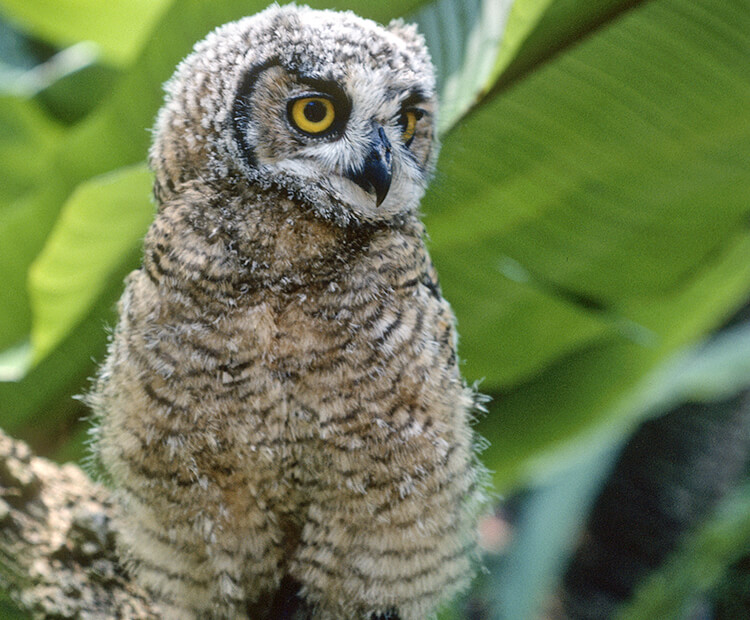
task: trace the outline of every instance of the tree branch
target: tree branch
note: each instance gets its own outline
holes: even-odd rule
[[[130,579],[118,563],[114,551],[114,533],[111,527],[111,511],[107,490],[91,481],[81,469],[72,464],[60,466],[48,460],[34,456],[24,443],[12,439],[0,431],[0,589],[6,590],[19,607],[36,618],[96,620],[110,618],[152,619],[159,617],[147,597]]]

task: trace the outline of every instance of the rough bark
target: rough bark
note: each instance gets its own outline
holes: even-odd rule
[[[60,466],[45,459],[34,456],[26,445],[0,432],[0,589],[7,591],[20,608],[30,613],[33,618],[85,620],[123,618],[138,620],[156,618],[159,614],[149,605],[148,600],[118,564],[114,552],[114,534],[110,526],[111,508],[105,488],[91,481],[81,469],[71,464]]]

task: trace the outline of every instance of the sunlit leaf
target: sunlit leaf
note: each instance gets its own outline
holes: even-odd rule
[[[128,64],[134,58],[156,22],[166,7],[170,4],[169,0],[130,0],[126,2],[99,2],[91,0],[1,0],[0,10],[19,22],[35,34],[59,46],[66,46],[79,41],[87,40],[95,42],[110,61],[116,64]]]
[[[520,48],[545,14],[550,6],[555,4],[554,0],[527,0],[514,2],[507,19],[507,25],[500,49],[493,64],[490,81],[493,82],[510,63],[514,59]],[[577,19],[579,20],[590,8],[579,2]]]
[[[132,256],[133,249],[138,247],[144,231],[153,218],[153,207],[150,201],[151,174],[142,164],[92,179],[79,186],[67,202],[43,251],[35,261],[30,272],[30,291],[34,318],[32,337],[35,359],[40,359],[56,347],[89,311],[99,297],[111,284],[112,275],[122,272],[122,262]]]
[[[58,187],[51,183],[43,183],[16,200],[0,208],[0,280],[3,284],[3,293],[0,297],[0,350],[17,345],[28,339],[31,323],[31,313],[26,290],[28,266],[36,255],[46,233],[45,229],[48,205],[64,198]]]
[[[497,61],[496,71],[503,74],[499,81],[506,84],[533,70],[539,65],[566,48],[589,36],[616,19],[619,14],[641,4],[638,0],[528,0],[516,4],[509,18],[508,35]],[[515,21],[519,22],[519,26],[514,26]]]

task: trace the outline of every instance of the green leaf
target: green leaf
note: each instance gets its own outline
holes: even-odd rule
[[[672,356],[726,318],[750,294],[750,234],[745,234],[684,290],[678,291],[662,300],[650,299],[649,303],[659,305],[665,322],[659,329],[663,342],[658,345],[646,346],[616,338],[601,341],[564,356],[536,376],[498,395],[490,414],[478,428],[492,445],[485,453],[486,464],[495,471],[495,481],[499,488],[505,488],[522,478],[543,476],[565,464],[582,450],[594,449],[599,442],[605,442],[628,431],[634,422],[650,410],[643,396],[653,384],[655,374]]]
[[[110,93],[120,73],[109,66],[97,64],[92,61],[86,64],[82,62],[78,65],[72,65],[69,69],[57,75],[55,80],[46,85],[42,90],[37,93],[37,99],[55,119],[68,125],[72,125],[82,120],[103,101]],[[46,64],[34,70],[46,70]],[[69,48],[59,55],[73,50]],[[75,49],[85,45],[80,43]]]
[[[750,551],[750,486],[746,486],[722,501],[714,517],[686,540],[681,549],[676,552],[665,567],[649,578],[638,590],[632,602],[617,616],[619,620],[639,620],[645,618],[657,618],[665,620],[679,620],[687,612],[686,605],[715,586],[731,564]]]
[[[32,265],[29,282],[34,318],[31,337],[36,361],[54,349],[87,314],[96,301],[109,286],[112,274],[121,272],[123,259],[132,255],[153,217],[153,208],[149,199],[153,179],[145,165],[137,165],[95,178],[79,186],[67,202],[42,252]]]
[[[122,282],[127,272],[137,264],[139,256],[135,253],[120,274],[113,275],[110,289],[62,343],[43,360],[30,368],[24,376],[12,382],[0,382],[0,417],[3,429],[47,450],[51,444],[60,441],[60,431],[68,431],[76,420],[80,422],[87,412],[81,403],[73,400],[74,395],[86,391],[87,380],[94,375],[97,360],[102,360],[105,354],[107,338],[107,326],[113,326],[116,320],[115,301],[122,293]],[[29,345],[29,358],[32,352]]]
[[[97,60],[98,52],[96,46],[87,42],[82,42],[62,50],[43,61],[31,67],[6,67],[4,73],[0,75],[0,92],[17,96],[23,98],[28,98],[51,86],[56,82],[89,66]]]
[[[28,301],[26,287],[28,267],[42,243],[49,225],[45,220],[49,218],[47,210],[48,206],[64,198],[56,184],[44,184],[9,204],[0,208],[0,280],[3,284],[3,293],[0,297],[0,350],[16,345],[28,339],[31,323],[31,312]]]
[[[444,134],[487,93],[510,62],[553,0],[437,0],[428,4],[407,19],[417,22],[420,31],[425,37],[436,70],[440,100],[439,133]]]
[[[6,620],[28,620],[31,618],[30,614],[21,611],[15,603],[8,597],[4,593],[0,593],[0,616]]]
[[[494,445],[485,453],[499,485],[506,486],[548,450],[560,448],[591,433],[621,428],[635,416],[631,401],[642,379],[677,351],[700,338],[745,299],[750,291],[750,240],[746,224],[750,209],[750,170],[744,154],[750,150],[750,65],[740,59],[750,57],[750,12],[717,0],[654,0],[637,7],[560,54],[471,115],[446,139],[437,179],[424,204],[433,257],[458,319],[465,376],[470,380],[485,378],[481,389],[500,394],[482,429]]]
[[[535,29],[551,5],[560,4],[550,0],[532,0],[520,1],[516,0],[513,5],[508,16],[506,29],[503,40],[492,69],[492,83],[497,78],[516,56],[528,37]],[[585,9],[579,1],[578,6],[578,20]]]
[[[542,60],[595,30],[625,8],[632,4],[632,0],[604,0],[593,2],[581,2],[577,0],[439,0],[427,4],[408,19],[417,22],[428,44],[436,69],[441,104],[438,130],[443,135],[488,94],[501,76],[503,82],[509,81]]]
[[[503,74],[499,82],[503,86],[531,71],[554,55],[600,29],[616,18],[618,14],[640,3],[638,0],[554,0],[550,1],[540,0],[533,2],[529,0],[514,6],[514,13],[518,10],[518,18],[522,23],[521,32],[524,38],[518,42],[511,36],[514,14],[510,16],[508,28],[509,36],[507,54],[502,54],[506,49],[505,41],[496,68]],[[523,30],[524,20],[528,22]]]
[[[100,48],[105,57],[114,64],[126,65],[133,60],[156,22],[168,4],[168,0],[131,0],[127,2],[104,3],[92,0],[1,0],[0,9],[36,35],[58,46],[65,46],[84,40],[94,41]]]
[[[684,402],[706,402],[723,400],[750,386],[750,323],[746,322],[726,330],[707,341],[679,352],[644,380],[629,406],[633,410],[649,413],[659,413]]]
[[[494,67],[512,0],[438,0],[427,5],[412,17],[425,37],[436,69],[440,99],[439,132],[443,133],[471,108],[482,92],[489,89]]]
[[[5,209],[7,204],[18,198],[38,184],[51,157],[53,150],[62,135],[58,125],[51,121],[34,102],[17,97],[5,96],[0,98],[0,161],[4,162],[0,170],[0,212]]]

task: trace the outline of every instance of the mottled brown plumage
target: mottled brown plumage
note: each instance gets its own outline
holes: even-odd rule
[[[284,577],[295,580],[312,619],[387,617],[422,620],[471,579],[476,516],[483,481],[469,424],[473,395],[458,375],[453,314],[441,293],[424,244],[417,208],[435,159],[434,84],[426,48],[415,30],[395,22],[387,30],[352,15],[274,6],[263,13],[217,30],[179,67],[157,125],[152,157],[159,211],[145,240],[143,266],[130,275],[120,305],[120,320],[91,400],[101,420],[96,449],[115,486],[120,506],[121,550],[138,579],[157,596],[169,618],[259,618]],[[293,98],[340,88],[350,109],[343,125],[321,137],[303,134],[289,115]],[[385,170],[394,176],[384,202],[376,206],[375,185],[361,179]],[[419,105],[418,126],[407,144],[404,115],[411,105]],[[383,160],[366,165],[376,140]]]

